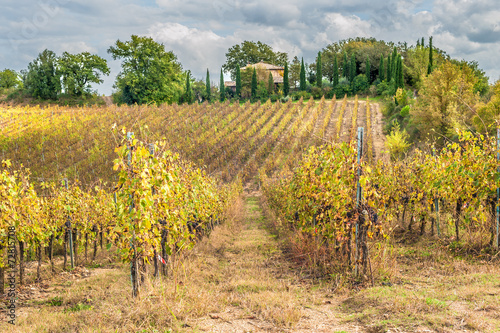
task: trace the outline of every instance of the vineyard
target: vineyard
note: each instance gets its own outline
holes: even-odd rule
[[[179,277],[186,268],[191,253],[211,242],[212,234],[230,226],[236,209],[241,205],[241,194],[256,191],[263,194],[261,205],[275,233],[282,236],[297,262],[314,275],[334,277],[351,286],[373,286],[389,278],[394,242],[414,237],[437,241],[455,254],[483,260],[496,260],[499,245],[498,198],[499,181],[496,140],[488,137],[478,137],[466,132],[459,133],[460,141],[441,148],[423,147],[402,160],[392,160],[385,154],[379,105],[357,96],[353,99],[339,98],[280,103],[229,104],[225,103],[149,106],[119,106],[74,108],[6,107],[0,109],[0,145],[2,163],[0,177],[0,227],[3,257],[0,279],[6,281],[8,268],[16,268],[18,285],[41,283],[49,277],[95,263],[98,258],[124,262],[130,279],[128,294],[140,299],[151,293],[150,279],[154,278],[175,285],[173,293],[177,301],[181,299]],[[11,243],[17,248],[17,258],[13,263],[8,248]],[[6,294],[8,284],[1,283],[0,293]],[[8,238],[10,229],[15,229],[15,239]],[[18,321],[27,326],[27,319],[21,316]],[[26,266],[34,270],[28,279]]]

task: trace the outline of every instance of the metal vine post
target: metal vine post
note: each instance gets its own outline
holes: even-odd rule
[[[74,269],[74,263],[73,246],[72,229],[71,222],[71,218],[69,213],[68,211],[67,224],[67,230],[69,234],[69,242],[70,252],[71,268]],[[68,190],[68,179],[64,177],[65,189]]]
[[[137,275],[137,256],[135,240],[135,228],[133,231],[131,246],[134,253],[133,258],[130,264],[131,275],[132,291],[132,295],[134,298],[138,296],[139,290]],[[126,135],[127,140],[128,150],[128,164],[129,170],[131,166],[132,152],[132,147],[130,143],[135,133],[131,132],[127,132],[127,137]],[[131,213],[133,209],[133,204],[132,199],[129,207],[129,213]],[[130,200],[132,196],[130,193]]]
[[[361,175],[361,168],[360,164],[363,153],[363,143],[364,127],[358,127],[357,153],[358,173],[357,185],[356,196],[356,209],[359,209],[361,204],[362,198],[362,190],[361,186],[359,182],[359,178]],[[355,256],[355,275],[358,276],[358,262],[360,254],[359,247],[360,247],[359,240],[359,218],[357,219],[355,230],[356,249]]]

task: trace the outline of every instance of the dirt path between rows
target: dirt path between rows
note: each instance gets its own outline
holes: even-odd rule
[[[315,279],[294,260],[294,255],[289,251],[284,254],[282,240],[269,231],[268,215],[263,213],[261,193],[248,185],[242,197],[238,198],[226,222],[219,226],[176,263],[177,270],[163,279],[148,278],[139,299],[131,299],[128,264],[88,269],[80,267],[71,272],[61,272],[57,277],[43,285],[31,285],[19,294],[17,327],[0,320],[1,332],[220,332],[329,332],[336,333],[367,332],[371,333],[388,332],[499,332],[500,276],[498,265],[494,263],[469,263],[465,260],[451,258],[446,251],[435,247],[428,253],[429,245],[417,244],[397,250],[399,254],[380,260],[374,257],[384,254],[372,247],[373,267],[380,274],[375,286],[365,288],[338,286],[336,279]],[[380,271],[387,277],[381,280]]]
[[[383,116],[380,109],[380,105],[377,103],[369,103],[372,111],[372,120],[373,146],[375,154],[375,160],[384,158],[384,154],[382,152],[385,146],[385,136],[383,133]]]
[[[233,301],[223,311],[211,314],[198,320],[196,327],[202,331],[211,332],[359,332],[361,328],[353,325],[341,325],[342,314],[338,310],[339,304],[338,297],[333,298],[332,291],[323,287],[313,290],[312,285],[301,277],[284,258],[277,241],[265,228],[266,221],[260,207],[260,192],[252,192],[244,198],[244,212],[241,229],[233,243],[228,245],[220,255],[220,260],[227,262],[223,267],[221,272],[233,293]]]

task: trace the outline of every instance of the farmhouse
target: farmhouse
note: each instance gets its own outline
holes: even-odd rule
[[[248,64],[245,66],[240,68],[241,71],[246,71],[244,70],[256,68],[258,70],[266,70],[266,79],[268,75],[267,73],[270,72],[273,78],[274,83],[276,87],[283,83],[284,71],[284,67],[277,66],[260,61],[259,63],[252,64]],[[225,81],[225,87],[231,88],[235,93],[236,89],[236,81]]]

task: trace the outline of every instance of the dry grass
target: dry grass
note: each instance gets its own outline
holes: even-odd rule
[[[395,262],[396,272],[375,287],[356,292],[342,303],[341,309],[347,316],[344,322],[357,322],[363,325],[377,327],[384,332],[399,329],[409,332],[422,331],[424,328],[434,332],[454,332],[458,331],[475,332],[500,332],[500,270],[497,262],[470,261],[452,256],[448,250],[435,241],[426,240],[399,247],[396,251],[397,256]]]
[[[163,279],[148,279],[142,288],[140,298],[131,299],[128,266],[124,264],[110,269],[99,268],[90,270],[90,276],[86,277],[64,273],[52,280],[48,289],[38,286],[33,286],[37,291],[26,304],[18,309],[17,327],[12,327],[4,322],[0,326],[1,332],[141,332],[225,331],[224,325],[228,325],[227,331],[253,330],[257,327],[266,327],[274,330],[294,327],[304,315],[303,309],[315,301],[291,272],[282,257],[276,241],[263,227],[264,221],[260,211],[258,198],[250,197],[238,201],[225,225],[218,227],[193,250],[177,260],[177,269],[170,277]]]
[[[375,287],[362,289],[343,284],[338,277],[319,279],[289,258],[289,253],[284,254],[286,235],[275,236],[267,231],[266,226],[271,217],[262,213],[258,192],[238,200],[225,224],[217,228],[191,251],[178,260],[175,273],[164,279],[149,279],[141,290],[141,297],[135,300],[131,298],[128,266],[119,264],[107,265],[98,268],[78,269],[72,274],[62,273],[46,284],[28,286],[24,292],[28,299],[18,310],[18,325],[13,327],[4,321],[0,324],[0,332],[260,332],[264,331],[279,332],[491,332],[500,332],[500,270],[497,263],[481,262],[453,257],[448,248],[436,242],[422,241],[396,246],[392,243],[373,245],[371,249],[374,274],[377,278]]]

